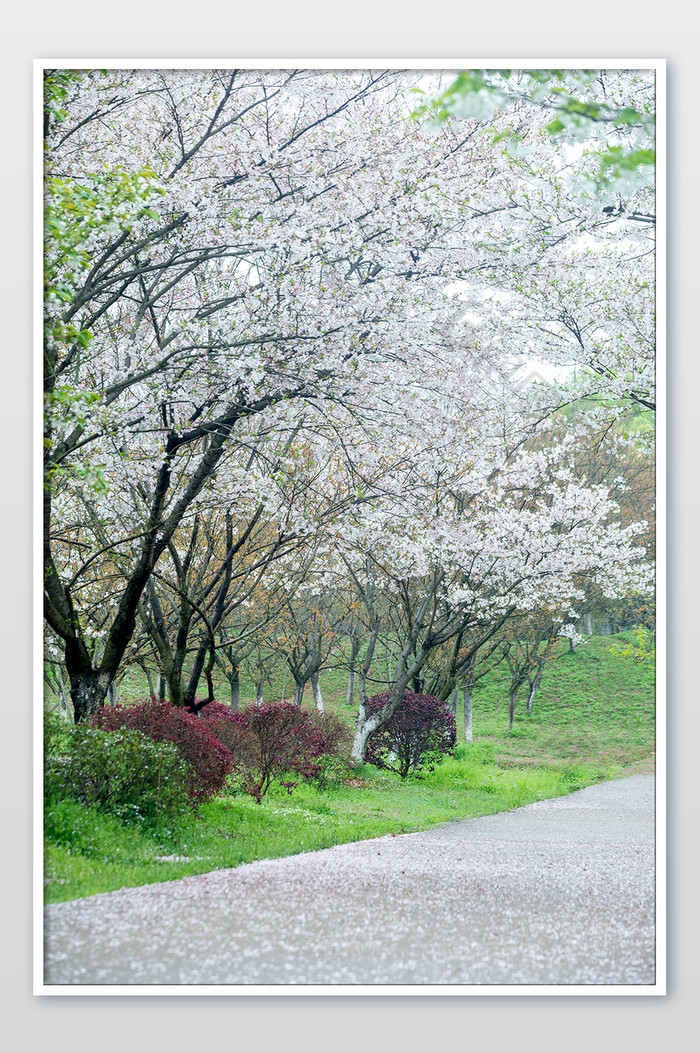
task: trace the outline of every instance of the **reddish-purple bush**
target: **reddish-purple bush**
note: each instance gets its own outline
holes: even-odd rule
[[[191,773],[188,785],[188,792],[193,801],[200,802],[208,799],[220,792],[233,765],[229,752],[205,721],[181,708],[170,704],[151,701],[134,707],[119,706],[101,709],[91,718],[93,725],[107,731],[114,731],[121,728],[133,728],[157,742],[169,742],[176,746],[182,758],[189,766]]]
[[[380,768],[397,771],[403,780],[410,772],[419,769],[426,761],[437,760],[454,747],[456,740],[456,725],[455,718],[448,704],[432,696],[405,691],[403,700],[392,716],[369,737],[365,757],[366,761]],[[377,713],[388,701],[391,693],[385,692],[374,696],[367,701],[367,716]]]
[[[349,758],[352,744],[352,734],[347,725],[334,714],[329,712],[321,712],[313,710],[309,712],[310,719],[321,729],[326,741],[324,753],[329,754],[336,758],[344,760]]]
[[[327,750],[326,738],[309,713],[293,703],[252,705],[241,711],[224,714],[207,707],[215,733],[223,735],[225,741],[230,742],[236,765],[244,790],[260,802],[274,778],[290,772],[303,777],[313,777],[320,770],[315,760]],[[294,784],[287,782],[285,786],[291,790]]]
[[[239,712],[221,703],[211,702],[202,711],[201,718],[220,742],[226,747],[230,754],[234,768],[240,768],[244,766],[255,767],[257,763],[259,751],[257,738],[254,733],[245,722],[239,719]]]

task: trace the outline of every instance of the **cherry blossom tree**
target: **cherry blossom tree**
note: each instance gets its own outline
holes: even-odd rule
[[[466,142],[447,137],[439,147],[405,135],[396,110],[404,106],[400,78],[380,72],[343,76],[306,72],[92,72],[76,79],[63,103],[62,120],[49,121],[47,144],[45,545],[46,616],[63,642],[76,715],[79,719],[100,704],[123,656],[146,584],[185,516],[191,515],[215,479],[221,503],[237,501],[242,483],[220,471],[229,446],[246,442],[256,417],[269,423],[280,406],[297,422],[303,404],[322,414],[325,402],[342,399],[368,413],[367,392],[388,405],[435,362],[431,335],[455,312],[436,278],[454,273],[458,255],[452,248],[459,166],[455,161]],[[140,495],[141,507],[127,539],[103,537],[102,551],[115,546],[132,560],[129,576],[118,596],[98,668],[91,661],[69,563],[99,561],[99,551],[79,549],[69,512],[87,486],[99,515],[107,520],[129,487]],[[448,204],[440,218],[432,205],[440,192]],[[435,169],[445,169],[444,190],[435,184]]]
[[[501,144],[511,113],[446,124],[429,136],[409,117],[411,76],[400,71],[230,70],[52,72],[47,79],[45,311],[45,605],[47,622],[62,646],[77,721],[102,705],[141,619],[158,649],[158,590],[174,585],[181,618],[204,628],[196,664],[210,676],[217,648],[225,646],[232,550],[251,524],[272,536],[316,537],[321,520],[329,542],[313,573],[363,575],[370,560],[383,604],[363,585],[370,660],[382,617],[399,642],[389,710],[435,650],[469,625],[549,602],[564,611],[578,594],[574,576],[606,563],[606,589],[626,588],[632,529],[613,526],[614,509],[601,488],[583,486],[540,453],[518,453],[536,425],[532,397],[510,382],[522,355],[579,353],[610,392],[651,402],[649,376],[641,364],[648,334],[646,263],[620,271],[620,248],[643,203],[614,215],[585,203],[566,182],[540,118],[521,103],[523,153]],[[202,542],[204,516],[229,512],[242,526],[211,550],[204,578],[183,564]],[[619,368],[622,345],[640,367],[631,379]],[[360,757],[368,730],[360,719],[355,754]],[[615,227],[609,253],[597,244]],[[593,233],[598,240],[589,253],[581,239]]]
[[[565,377],[575,363],[586,378],[586,393],[655,409],[655,78],[653,70],[540,70],[474,70],[462,72],[413,113],[428,126],[472,126],[475,120],[486,124],[485,133],[503,146],[495,180],[511,190],[507,219],[493,234],[488,254],[459,291],[475,318],[475,331],[483,342],[497,339],[525,360],[536,358],[553,363]],[[562,402],[572,395],[565,389],[558,394]]]
[[[418,679],[432,654],[445,646],[456,655],[446,687],[448,696],[458,673],[465,673],[476,654],[508,618],[547,609],[561,636],[569,635],[576,602],[584,597],[582,582],[590,579],[611,597],[650,586],[644,551],[635,541],[644,524],[620,525],[616,518],[618,509],[605,487],[579,482],[569,464],[570,442],[514,452],[496,434],[498,406],[491,415],[492,443],[486,443],[490,422],[482,416],[479,429],[467,425],[446,434],[424,420],[422,444],[414,442],[413,458],[404,460],[403,470],[393,467],[393,493],[386,491],[355,528],[344,523],[337,545],[345,547],[344,561],[370,619],[397,641],[397,653],[390,679],[388,700],[380,711],[369,716],[361,694],[353,757],[361,761],[368,737],[396,710],[407,686],[422,687]],[[468,652],[460,654],[461,644],[469,634],[472,638]]]

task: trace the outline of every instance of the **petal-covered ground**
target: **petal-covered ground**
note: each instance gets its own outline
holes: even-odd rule
[[[45,984],[55,985],[422,985],[650,985],[655,983],[654,777],[638,775],[492,816],[444,825],[426,832],[387,837],[281,859],[266,860],[176,881],[116,891],[47,907],[45,929]]]

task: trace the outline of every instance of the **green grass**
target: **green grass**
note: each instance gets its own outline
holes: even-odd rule
[[[598,778],[613,778],[635,773],[653,771],[655,738],[655,672],[652,660],[637,663],[621,658],[611,651],[611,645],[618,637],[593,637],[581,646],[576,654],[564,650],[546,671],[530,717],[526,717],[523,697],[511,734],[506,734],[504,697],[506,686],[496,670],[493,677],[482,681],[474,697],[474,732],[476,741],[493,743],[495,761],[503,767],[532,765],[549,769],[598,772]]]
[[[461,760],[449,759],[424,778],[400,782],[399,778],[364,765],[346,785],[323,791],[304,783],[290,795],[276,787],[258,805],[248,796],[223,797],[201,807],[199,816],[177,831],[152,831],[124,827],[114,818],[68,800],[47,807],[45,851],[45,901],[58,902],[109,890],[173,879],[256,860],[310,851],[352,841],[425,829],[442,822],[506,810],[532,801],[568,793],[571,784],[557,773],[533,771],[505,772],[484,760],[477,749],[473,758],[463,759],[470,751],[463,748]]]
[[[364,765],[345,783],[323,790],[304,782],[290,795],[276,785],[259,805],[244,795],[222,797],[202,807],[198,816],[176,830],[127,828],[113,818],[65,800],[47,808],[45,848],[45,894],[48,903],[235,866],[245,862],[325,848],[340,843],[425,829],[443,822],[512,809],[533,801],[558,796],[598,781],[653,770],[654,732],[654,670],[651,661],[636,664],[609,651],[614,638],[591,638],[576,654],[563,653],[547,670],[531,717],[526,717],[523,697],[512,733],[505,733],[507,688],[497,669],[492,677],[481,681],[474,692],[474,743],[458,745],[456,753],[423,777],[400,782],[398,776]],[[325,706],[353,725],[355,709],[345,705],[345,674],[339,669],[327,673],[323,682]],[[144,682],[133,676],[123,681],[120,695],[124,701],[142,700],[146,694]],[[281,682],[267,691],[266,698],[281,697]],[[243,704],[252,701],[244,686]],[[457,733],[462,736],[460,704]]]

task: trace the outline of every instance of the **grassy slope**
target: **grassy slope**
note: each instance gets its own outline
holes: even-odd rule
[[[546,672],[530,718],[524,715],[525,702],[523,698],[511,735],[505,734],[505,686],[497,670],[491,682],[483,683],[474,700],[474,731],[476,740],[494,743],[496,760],[502,767],[534,765],[561,770],[593,771],[606,778],[653,771],[655,734],[655,679],[653,661],[638,663],[617,657],[611,650],[618,637],[590,638],[574,655],[565,649]]]
[[[276,787],[259,806],[246,797],[224,798],[204,806],[198,819],[179,832],[160,831],[156,836],[125,828],[112,819],[63,801],[47,814],[46,895],[48,903],[232,866],[259,858],[269,858],[377,836],[423,829],[444,821],[500,811],[564,793],[599,780],[653,769],[654,729],[654,683],[652,663],[637,664],[615,657],[610,650],[612,638],[593,638],[575,655],[564,652],[546,673],[532,716],[517,714],[513,733],[505,735],[505,683],[496,675],[478,685],[474,697],[474,745],[458,747],[458,757],[446,761],[426,777],[401,783],[397,777],[365,766],[346,784],[322,791],[304,784],[291,795]],[[326,674],[323,685],[326,708],[352,722],[354,710],[345,706],[345,676],[340,670]],[[133,677],[121,685],[124,702],[145,697],[144,683]],[[273,684],[266,697],[281,697],[281,682]]]

